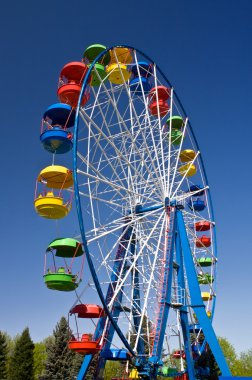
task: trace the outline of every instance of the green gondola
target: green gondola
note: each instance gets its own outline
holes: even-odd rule
[[[106,46],[99,44],[93,44],[95,45],[91,45],[84,51],[83,56],[83,58],[88,60],[91,64],[99,54],[105,50],[106,50]],[[109,52],[103,56],[99,62],[103,64],[105,67],[109,63],[111,58]]]
[[[52,253],[53,266],[47,269],[45,264],[44,280],[46,287],[53,290],[64,291],[71,291],[75,290],[78,286],[81,280],[81,276],[77,274],[72,273],[72,266],[74,262],[76,257],[82,256],[84,252],[83,251],[82,245],[79,241],[72,238],[59,238],[52,241],[48,246],[46,250],[46,260],[49,253]],[[58,266],[57,261],[58,261],[57,257],[60,257],[64,259],[64,266]],[[67,257],[72,259],[70,264],[67,263]]]
[[[48,245],[47,252],[54,250],[56,251],[55,256],[67,258],[76,257],[83,255],[83,251],[82,244],[78,241],[72,238],[59,238],[54,240]]]
[[[213,276],[209,275],[211,274],[206,273],[204,274],[200,274],[197,276],[199,284],[209,284],[213,283],[214,279]]]

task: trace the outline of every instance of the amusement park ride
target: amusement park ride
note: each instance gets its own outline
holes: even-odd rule
[[[37,213],[44,218],[61,219],[69,214],[74,196],[81,235],[74,238],[68,236],[52,240],[46,251],[44,282],[49,289],[61,291],[76,291],[82,281],[88,284],[88,290],[95,304],[82,303],[80,295],[68,315],[74,316],[83,334],[73,334],[69,339],[69,349],[85,355],[77,380],[84,380],[94,356],[97,369],[93,379],[103,379],[107,360],[117,360],[125,364],[125,375],[119,379],[156,379],[160,376],[184,379],[209,378],[209,368],[199,360],[210,349],[223,376],[231,375],[212,326],[216,297],[216,275],[217,257],[215,223],[209,187],[201,154],[189,120],[174,89],[163,73],[151,59],[137,49],[127,46],[118,46],[110,48],[97,44],[88,47],[85,51],[81,62],[70,62],[61,69],[57,94],[60,102],[47,107],[43,115],[40,138],[42,145],[53,157],[52,164],[41,171],[38,176],[34,203]],[[73,170],[55,164],[55,158],[73,150]],[[86,319],[92,319],[95,326],[93,333],[85,330]],[[83,271],[84,259],[88,263],[91,280]]]

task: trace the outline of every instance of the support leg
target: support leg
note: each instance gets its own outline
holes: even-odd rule
[[[231,376],[231,373],[226,362],[226,360],[221,349],[214,331],[211,323],[207,315],[205,310],[205,306],[202,300],[196,272],[186,231],[182,213],[179,209],[177,212],[178,230],[180,236],[185,268],[187,273],[188,283],[192,305],[192,306],[203,331],[205,338],[209,345],[217,363],[223,376]]]
[[[89,355],[85,355],[85,356],[80,369],[77,378],[77,380],[84,380],[86,375],[93,358],[93,355],[91,354],[87,354]]]

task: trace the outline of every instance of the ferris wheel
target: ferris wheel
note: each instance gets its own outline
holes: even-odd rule
[[[95,353],[98,357],[95,379],[103,379],[106,360],[118,360],[125,363],[125,378],[156,379],[159,374],[169,377],[186,376],[193,379],[201,375],[195,369],[195,364],[206,348],[210,347],[223,374],[230,374],[211,324],[215,309],[217,257],[215,223],[209,187],[201,153],[187,115],[173,87],[159,68],[150,58],[136,49],[126,46],[118,46],[107,49],[104,45],[92,45],[85,50],[82,62],[72,62],[64,66],[60,76],[58,96],[61,103],[49,107],[44,114],[46,128],[42,130],[41,140],[47,150],[53,153],[64,153],[73,147],[73,174],[68,169],[53,165],[41,171],[37,181],[50,188],[59,189],[60,195],[45,194],[35,198],[35,207],[41,216],[50,218],[65,217],[70,210],[70,201],[53,207],[64,189],[72,200],[73,193],[71,186],[74,180],[74,193],[81,235],[75,239],[66,238],[53,241],[46,250],[64,258],[71,258],[71,264],[45,273],[45,282],[49,289],[68,291],[76,290],[81,281],[88,283],[88,291],[92,294],[93,304],[82,303],[83,293],[69,312],[80,320],[87,317],[95,321],[95,331],[73,336],[69,342],[69,348],[85,355],[78,379],[84,379]],[[72,273],[72,265],[85,252],[92,279],[82,276],[83,268],[78,275]],[[74,125],[74,132],[69,137],[69,129]],[[201,368],[203,375],[206,368]]]

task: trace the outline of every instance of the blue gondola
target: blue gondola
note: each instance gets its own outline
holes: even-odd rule
[[[74,126],[75,116],[75,110],[72,109],[68,104],[60,103],[56,103],[48,107],[44,113],[43,118],[44,120],[49,119],[51,120],[51,125],[60,125],[63,127],[70,128]]]
[[[131,71],[134,77],[138,77],[139,75],[142,77],[146,77],[144,78],[150,77],[150,74],[151,76],[153,69],[152,71],[152,66],[148,63],[144,61],[140,61],[139,63],[138,61],[138,67],[137,69],[137,64],[133,64],[131,67]]]
[[[195,200],[190,200],[188,203],[188,207],[192,210],[199,212],[204,210],[206,206],[204,201],[198,198]]]
[[[149,92],[150,88],[151,87],[146,78],[142,77],[135,77],[137,78],[133,78],[130,82],[130,89],[133,94],[140,95],[142,94],[142,89],[145,94]]]
[[[198,192],[194,195],[191,196],[200,196],[204,195],[204,193],[205,191],[201,185],[194,185],[190,186],[190,187],[188,191],[191,192],[196,192],[196,191]],[[199,191],[200,190],[202,191]]]
[[[51,153],[56,154],[62,154],[66,153],[72,149],[73,144],[72,139],[72,135],[67,129],[74,126],[75,116],[75,111],[69,105],[61,103],[56,103],[47,108],[43,116],[43,128],[42,132],[40,136],[40,140],[45,150]]]
[[[101,357],[108,360],[112,360],[117,361],[115,360],[124,361],[124,360],[126,361],[130,359],[130,355],[128,351],[124,349],[105,349],[101,351],[100,356]]]

